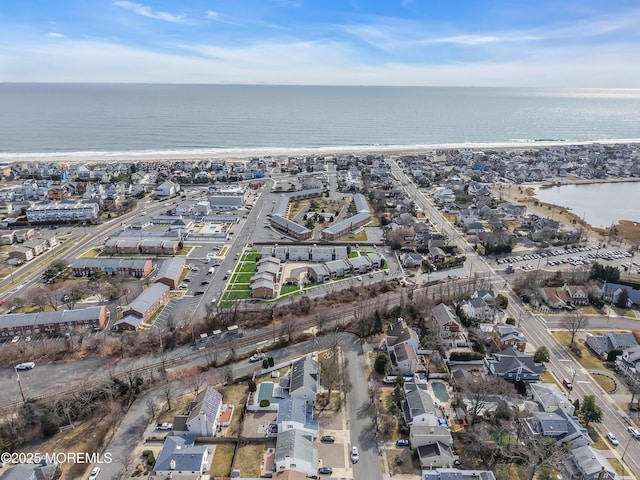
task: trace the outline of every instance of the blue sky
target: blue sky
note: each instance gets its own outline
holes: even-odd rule
[[[434,0],[321,0],[139,0],[0,0],[0,82],[100,82],[387,85],[640,87],[640,3],[636,0],[538,0],[534,1]]]

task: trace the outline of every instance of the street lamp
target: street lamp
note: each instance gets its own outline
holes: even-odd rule
[[[575,378],[577,371],[571,366],[569,366],[568,369],[571,375],[572,375],[571,380],[571,384],[570,382],[571,387],[567,396],[567,399],[570,400],[571,392],[573,391]]]

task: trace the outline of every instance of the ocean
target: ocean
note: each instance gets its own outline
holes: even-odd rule
[[[304,148],[319,149],[342,147],[365,150],[372,147],[469,146],[532,144],[543,141],[572,143],[600,141],[640,142],[640,89],[572,89],[306,86],[114,84],[22,84],[0,83],[0,158],[67,155],[162,154],[180,153],[235,152],[260,149],[265,152]]]

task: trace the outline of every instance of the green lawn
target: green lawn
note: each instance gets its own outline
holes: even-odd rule
[[[239,272],[247,273],[251,273],[255,272],[256,268],[256,266],[255,262],[243,262],[237,267],[236,271]]]
[[[229,477],[231,470],[231,464],[234,456],[236,445],[234,444],[218,444],[216,447],[214,456],[209,474],[213,477]]]
[[[223,300],[236,300],[245,299],[249,298],[249,291],[247,290],[242,291],[238,290],[228,290],[226,291],[225,291],[222,297]]]
[[[249,284],[253,275],[252,273],[239,273],[234,275],[233,276],[231,282],[234,283]]]
[[[280,295],[285,295],[299,290],[300,288],[300,286],[283,286],[280,290]]]
[[[253,252],[246,254],[244,257],[244,261],[247,262],[251,262],[255,263],[256,262],[261,258],[261,254],[257,252]]]
[[[635,314],[633,310],[629,309],[624,309],[613,306],[613,310],[620,316],[635,318]]]
[[[338,239],[340,241],[360,241],[362,242],[367,240],[367,235],[365,230],[361,228],[358,232],[346,234]]]
[[[586,346],[583,341],[576,336],[575,345],[579,347],[582,353],[582,357],[578,358],[571,354],[585,369],[606,369],[603,364],[602,360],[595,356]],[[568,351],[569,345],[571,334],[567,331],[557,331],[552,333]]]

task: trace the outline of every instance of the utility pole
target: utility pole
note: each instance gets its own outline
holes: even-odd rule
[[[14,367],[14,368],[16,375],[17,380],[19,387],[20,393],[22,398],[23,404],[26,403],[26,400],[22,386],[20,378],[20,376],[16,367]]]

